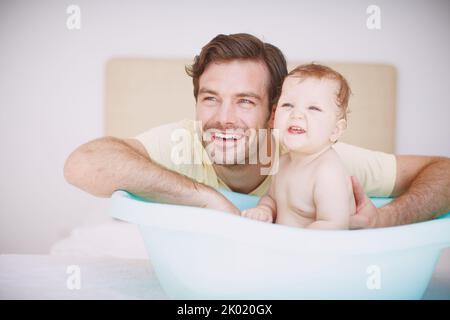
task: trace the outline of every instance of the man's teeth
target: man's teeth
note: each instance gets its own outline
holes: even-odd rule
[[[243,136],[242,135],[234,134],[227,134],[219,133],[215,133],[215,137],[221,139],[239,139]]]

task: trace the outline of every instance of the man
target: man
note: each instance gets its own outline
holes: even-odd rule
[[[262,173],[266,163],[248,161],[251,153],[245,153],[256,143],[260,149],[264,143],[246,133],[252,130],[262,131],[271,127],[271,120],[283,79],[287,73],[285,58],[279,49],[248,34],[217,35],[206,45],[187,72],[193,79],[197,123],[187,120],[154,128],[134,138],[124,139],[105,137],[86,143],[75,150],[66,161],[64,173],[68,182],[94,195],[108,197],[117,189],[126,190],[135,194],[164,202],[211,208],[236,214],[240,211],[214,188],[220,187],[243,193],[249,193],[261,196],[267,191],[272,176]],[[352,228],[383,227],[411,223],[431,219],[450,210],[450,159],[443,157],[409,156],[392,155],[368,150],[338,142],[334,147],[351,174],[357,210],[350,223]],[[181,163],[174,161],[172,151],[176,145],[172,138],[172,133],[181,129],[199,137],[200,143],[191,143],[191,162]],[[398,197],[391,203],[379,209],[375,208],[365,194],[373,196],[389,196]],[[225,158],[235,159],[231,164]],[[193,161],[200,157],[201,163]]]

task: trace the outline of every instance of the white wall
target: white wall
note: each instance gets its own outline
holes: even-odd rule
[[[1,0],[0,5],[0,140],[2,149],[0,164],[0,253],[46,253],[53,242],[68,234],[73,226],[82,224],[85,219],[99,221],[103,219],[107,201],[84,194],[64,182],[62,172],[64,160],[75,147],[102,134],[103,75],[105,62],[112,56],[193,57],[205,43],[218,33],[249,32],[277,45],[289,59],[324,61],[353,61],[390,63],[398,68],[398,86],[397,153],[450,155],[450,82],[450,1],[360,1],[233,1],[157,1],[11,1]],[[78,32],[66,29],[66,9],[69,4],[80,5],[82,28]],[[366,29],[366,7],[371,4],[380,5],[382,29],[377,31]]]

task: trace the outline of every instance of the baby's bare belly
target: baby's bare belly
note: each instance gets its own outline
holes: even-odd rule
[[[279,224],[303,228],[308,226],[316,220],[315,213],[311,213],[305,212],[299,210],[295,211],[283,208],[284,209],[277,209],[277,214],[276,223]]]

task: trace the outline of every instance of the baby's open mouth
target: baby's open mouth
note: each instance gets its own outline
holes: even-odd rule
[[[291,126],[288,128],[288,132],[292,134],[303,134],[307,132],[302,128],[298,126]]]

